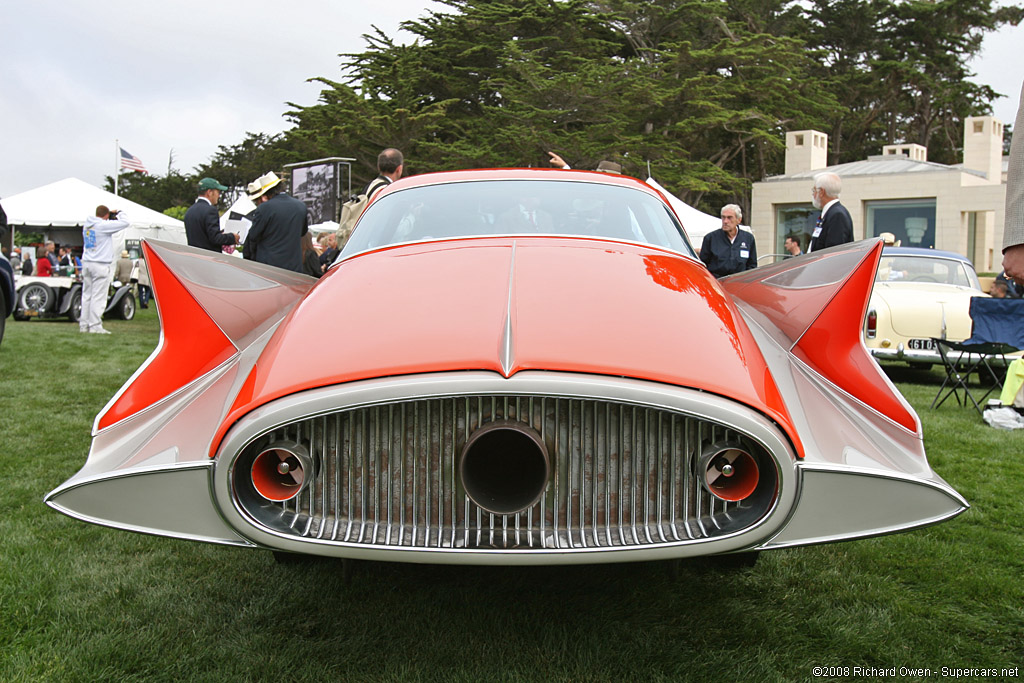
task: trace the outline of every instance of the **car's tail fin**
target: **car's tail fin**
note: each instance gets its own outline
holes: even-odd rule
[[[918,418],[866,350],[862,336],[862,327],[883,245],[879,239],[854,242],[724,278],[720,283],[734,298],[747,304],[763,315],[776,327],[788,344],[792,354],[848,394],[911,431],[919,430]]]
[[[97,417],[95,427],[97,431],[120,421],[174,393],[224,363],[283,318],[316,281],[307,276],[218,253],[161,241],[145,241],[143,245],[161,322],[161,337],[156,350]]]

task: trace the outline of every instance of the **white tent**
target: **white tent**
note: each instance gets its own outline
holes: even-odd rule
[[[690,206],[670,193],[652,178],[647,178],[647,183],[664,194],[682,222],[690,241],[694,248],[699,250],[706,234],[723,226],[721,218],[710,215]],[[751,232],[750,226],[740,225],[741,229]]]
[[[310,225],[308,229],[314,234],[314,240],[322,233],[329,232],[337,232],[339,228],[339,223],[332,221],[326,221],[326,222]]]
[[[74,178],[67,179],[4,198],[3,205],[10,225],[16,230],[43,232],[47,237],[61,244],[82,245],[81,229],[87,217],[94,214],[97,205],[104,205],[111,209],[123,211],[131,226],[121,234],[125,240],[151,238],[184,244],[186,240],[183,222]]]
[[[669,192],[652,178],[647,178],[646,183],[664,194],[682,222],[691,243],[694,247],[699,249],[702,243],[704,235],[722,226],[721,218],[717,218],[690,206]]]

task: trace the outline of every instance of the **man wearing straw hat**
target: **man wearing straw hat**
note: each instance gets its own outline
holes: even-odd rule
[[[308,217],[305,203],[280,191],[280,179],[274,172],[269,172],[248,185],[248,195],[257,205],[244,246],[243,255],[246,259],[302,273],[301,237],[308,232]]]

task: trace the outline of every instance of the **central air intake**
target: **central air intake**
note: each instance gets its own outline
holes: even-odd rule
[[[459,470],[462,483],[468,497],[482,509],[497,515],[510,515],[529,509],[541,498],[547,485],[550,469],[549,457],[541,436],[533,429],[521,423],[509,421],[491,422],[474,432],[467,441],[460,456]]]

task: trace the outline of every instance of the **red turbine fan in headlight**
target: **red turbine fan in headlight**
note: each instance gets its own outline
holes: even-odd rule
[[[724,501],[733,502],[744,500],[754,492],[759,481],[759,470],[755,460],[749,453],[734,445],[726,444],[715,444],[709,448],[708,452],[701,458],[700,469],[703,475],[703,482],[707,490],[716,497]]]
[[[306,449],[298,444],[292,443],[276,443],[262,451],[254,460],[251,470],[252,485],[260,495],[269,501],[280,502],[290,500],[298,495],[315,475],[313,463]]]

